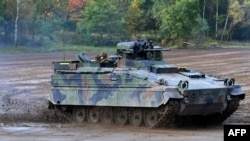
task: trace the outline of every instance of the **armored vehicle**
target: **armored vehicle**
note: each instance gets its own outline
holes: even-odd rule
[[[236,111],[239,105],[240,101],[244,99],[245,94],[240,85],[236,83],[234,78],[222,78],[213,76],[200,72],[166,63],[163,59],[162,52],[171,50],[158,46],[154,46],[151,41],[140,40],[135,41],[121,42],[117,44],[117,53],[113,55],[108,55],[105,53],[98,54],[94,59],[83,53],[76,56],[77,59],[73,61],[65,61],[53,62],[54,72],[51,77],[51,92],[49,98],[49,108],[71,116],[73,121],[80,124],[84,122],[112,124],[136,126],[145,126],[150,128],[165,127],[191,122],[207,123],[212,122],[222,122],[229,116]]]

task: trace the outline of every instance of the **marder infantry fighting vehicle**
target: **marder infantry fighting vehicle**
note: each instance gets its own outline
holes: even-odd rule
[[[237,85],[233,78],[224,78],[216,77],[185,68],[181,68],[163,61],[162,52],[168,50],[157,46],[153,46],[151,42],[140,40],[129,42],[121,42],[117,44],[117,54],[108,56],[104,53],[99,55],[93,61],[85,54],[79,54],[76,61],[67,61],[53,62],[54,66],[54,73],[51,77],[51,92],[49,98],[49,108],[71,115],[75,122],[80,123],[87,122],[94,123],[101,122],[106,124],[110,124],[114,123],[120,125],[143,126],[153,128],[180,124],[190,122],[193,118],[195,122],[200,121],[200,123],[208,123],[212,121],[222,122],[229,116],[237,110],[240,100],[244,100],[245,94],[238,83]]]

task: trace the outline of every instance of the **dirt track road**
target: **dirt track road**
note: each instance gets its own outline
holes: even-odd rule
[[[153,140],[171,140],[175,141],[182,140],[190,141],[203,140],[223,141],[223,126],[221,125],[210,127],[199,128],[193,127],[182,129],[164,129],[160,130],[144,129],[134,129],[122,127],[108,127],[97,125],[76,126],[71,124],[64,123],[64,121],[57,119],[52,112],[47,109],[47,99],[50,87],[50,76],[52,72],[52,61],[58,61],[66,58],[66,60],[74,60],[74,54],[68,54],[53,53],[49,54],[10,55],[0,55],[0,140],[8,140],[12,141],[17,140],[33,140],[37,141],[52,140],[89,140],[93,141],[106,140],[142,140],[146,141]],[[246,94],[245,100],[241,102],[238,110],[224,122],[230,124],[250,124],[250,75],[250,49],[225,49],[216,48],[212,49],[184,49],[174,50],[164,53],[166,62],[174,64],[218,76],[225,77],[231,77],[235,78],[237,83],[241,84]]]
[[[6,126],[0,128],[0,140],[9,141],[143,141],[162,141],[166,140],[171,141],[205,141],[223,141],[223,132],[221,128],[215,127],[216,128],[196,129],[188,130],[181,129],[151,130],[147,129],[141,130],[133,129],[129,128],[129,129],[125,128],[115,127],[94,126],[82,127],[73,127],[72,125],[68,126],[62,126],[59,124],[55,125],[41,124],[27,124],[23,123],[20,127]]]

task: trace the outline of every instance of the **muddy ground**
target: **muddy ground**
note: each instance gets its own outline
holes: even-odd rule
[[[52,61],[69,60],[75,60],[75,55],[70,53],[66,54],[60,53],[47,53],[43,54],[11,55],[0,55],[0,139],[3,140],[91,140],[95,141],[102,140],[160,140],[195,140],[223,140],[223,124],[214,126],[202,127],[189,127],[174,129],[134,129],[123,127],[95,125],[83,125],[79,126],[74,124],[70,124],[55,116],[54,112],[47,109],[47,101],[50,88],[50,77],[53,72],[52,65]],[[250,49],[246,48],[228,49],[216,48],[210,49],[178,49],[168,52],[164,52],[164,56],[166,62],[217,76],[226,77],[233,77],[243,88],[246,94],[245,100],[241,101],[239,109],[223,123],[230,124],[250,124],[250,60]],[[95,54],[91,53],[92,58]]]

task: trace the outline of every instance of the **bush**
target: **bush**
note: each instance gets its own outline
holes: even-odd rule
[[[93,34],[91,35],[83,35],[82,42],[83,40],[83,44],[94,46],[113,46],[117,44],[120,40],[119,38],[111,35],[103,35],[97,34]]]
[[[78,45],[82,43],[82,40],[80,35],[74,32],[58,31],[54,33],[54,34],[56,41],[65,43],[66,44],[74,44]]]

